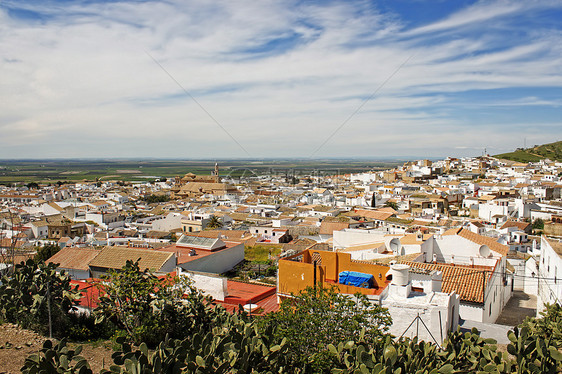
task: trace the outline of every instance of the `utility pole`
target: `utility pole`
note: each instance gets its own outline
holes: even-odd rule
[[[484,312],[485,310],[485,296],[486,278],[486,271],[482,271],[482,295],[484,307]]]
[[[51,305],[50,298],[51,300],[50,289],[50,283],[48,280],[47,285],[47,296],[48,316],[49,334],[49,338],[52,339],[52,322],[51,309]]]

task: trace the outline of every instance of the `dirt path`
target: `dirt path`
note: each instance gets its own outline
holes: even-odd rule
[[[19,328],[18,326],[10,324],[2,324],[0,327],[0,374],[19,373],[24,363],[26,357],[37,352],[41,349],[46,338],[32,331]],[[91,344],[84,344],[81,355],[87,359],[94,373],[99,373],[103,367],[108,368],[112,363],[111,357],[112,351],[104,346],[95,347]],[[69,344],[69,346],[74,346],[77,344]]]

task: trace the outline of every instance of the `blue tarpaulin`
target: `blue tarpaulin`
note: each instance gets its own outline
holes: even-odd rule
[[[339,283],[341,284],[348,285],[365,288],[374,288],[374,279],[373,275],[358,272],[350,271],[343,271],[339,273]]]

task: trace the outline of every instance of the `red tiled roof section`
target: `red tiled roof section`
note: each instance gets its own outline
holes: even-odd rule
[[[95,281],[81,281],[71,280],[70,282],[72,286],[77,286],[81,294],[81,296],[78,301],[78,305],[91,309],[96,308],[98,304],[100,295],[100,290]]]
[[[319,233],[321,235],[333,235],[334,230],[335,231],[339,231],[343,229],[349,228],[349,223],[345,222],[329,222],[323,221],[320,226]]]
[[[65,247],[58,252],[46,261],[49,263],[58,263],[60,268],[69,269],[84,270],[88,270],[88,265],[101,251],[93,248],[87,248]]]
[[[279,305],[277,301],[276,287],[228,280],[227,283],[228,295],[224,301],[215,301],[215,303],[220,304],[228,311],[232,313],[237,311],[239,304],[243,306],[250,303],[255,304],[259,307],[256,311],[252,311],[252,315],[261,315],[278,310]]]
[[[475,243],[482,245],[487,245],[491,250],[500,254],[505,257],[509,251],[509,247],[505,245],[499,243],[493,238],[488,237],[477,234],[467,229],[462,229],[458,234],[458,235]]]
[[[491,267],[478,266],[472,267],[448,264],[441,264],[410,262],[400,262],[406,264],[414,268],[420,268],[428,270],[436,270],[442,272],[442,291],[446,293],[454,292],[459,295],[462,301],[479,303],[483,303],[484,291],[493,272]]]
[[[244,305],[250,303],[254,303],[272,294],[275,294],[276,286],[270,286],[227,280],[227,285],[228,295],[225,299],[225,303],[234,304],[240,304]]]

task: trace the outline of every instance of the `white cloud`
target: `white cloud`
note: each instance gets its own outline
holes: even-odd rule
[[[393,151],[413,149],[411,143],[436,148],[445,143],[453,149],[482,141],[482,134],[471,135],[461,117],[463,108],[448,108],[449,96],[471,90],[530,87],[562,87],[561,57],[556,49],[562,40],[559,30],[539,32],[533,30],[520,42],[484,32],[460,32],[467,25],[481,25],[542,5],[536,3],[480,2],[434,23],[408,31],[397,16],[384,14],[367,2],[312,5],[282,1],[238,2],[174,1],[160,2],[71,3],[62,7],[46,3],[0,5],[0,50],[7,51],[0,63],[3,78],[0,87],[0,157],[14,157],[14,148],[23,152],[16,157],[52,156],[67,148],[69,157],[94,156],[239,157],[245,154],[144,52],[148,52],[255,157],[307,155],[323,141],[410,56],[414,56],[360,112],[317,154],[321,156],[338,152],[352,156],[386,155],[391,145]],[[42,22],[9,17],[7,8],[12,5],[47,15]],[[442,30],[458,30],[458,35],[438,40],[423,35]],[[537,93],[529,103],[549,103]],[[504,128],[496,124],[488,135],[504,132]],[[474,143],[463,141],[468,135]]]

